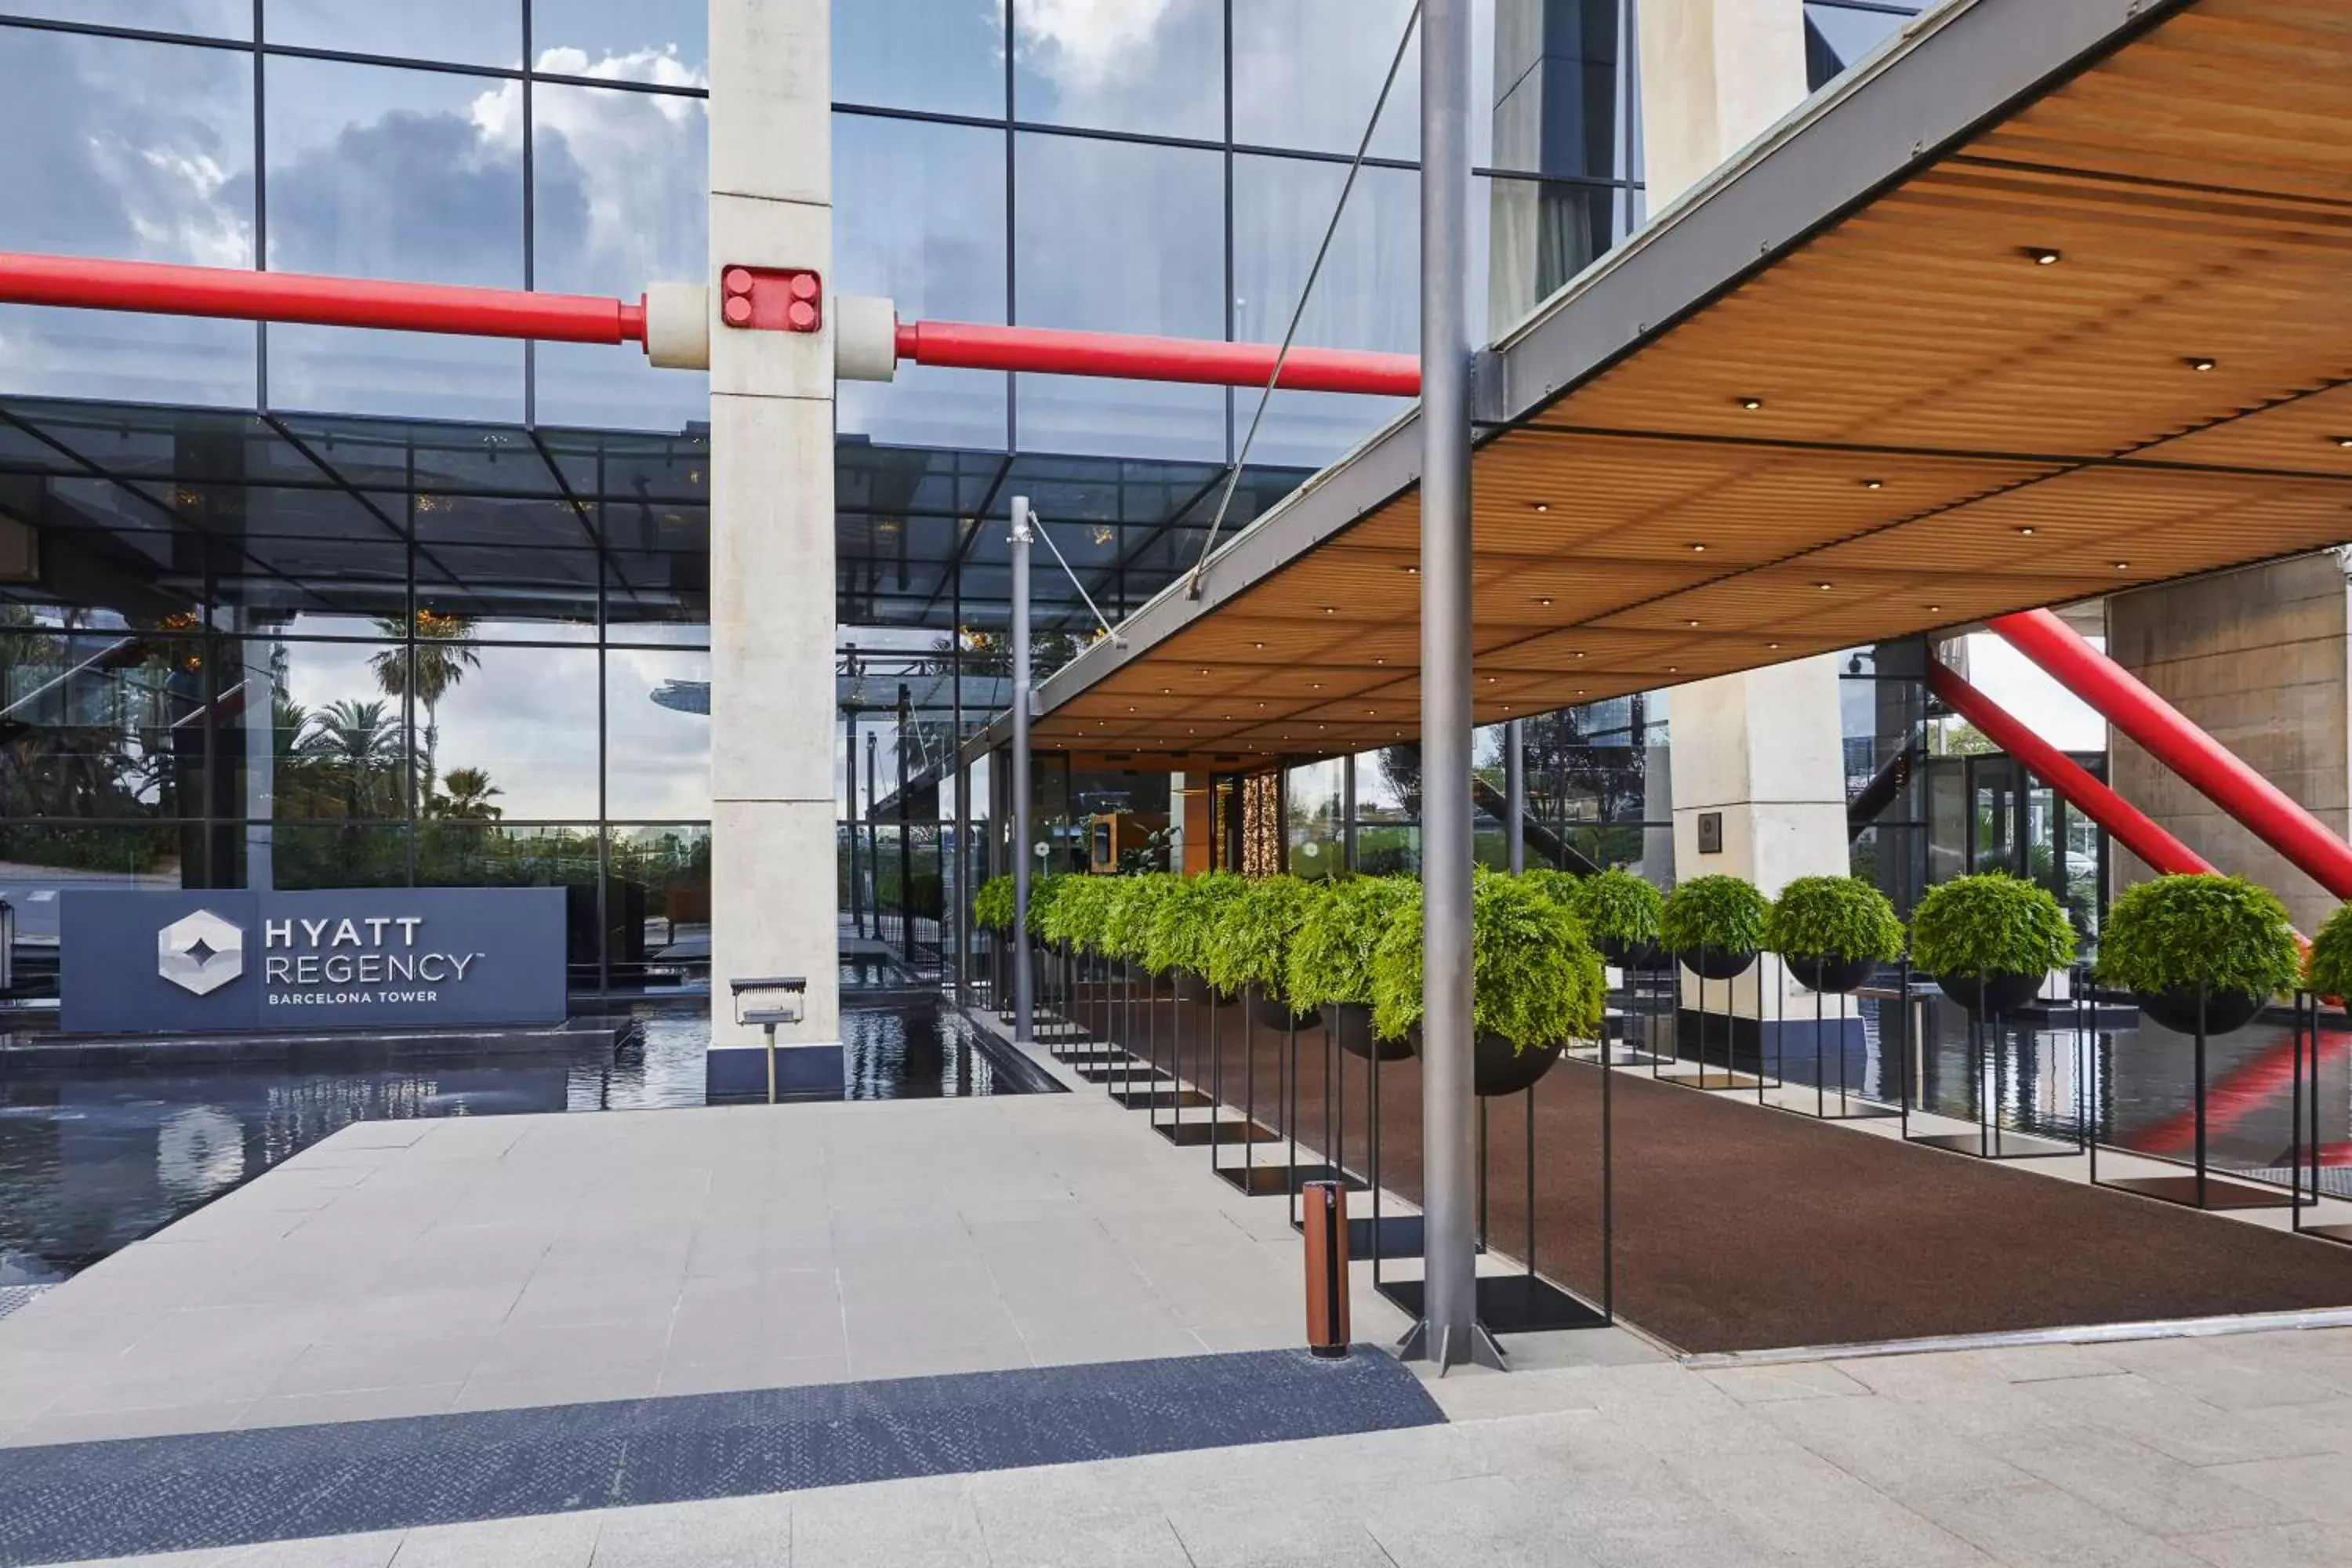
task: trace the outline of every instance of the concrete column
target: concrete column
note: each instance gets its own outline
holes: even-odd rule
[[[2113,596],[2108,603],[2108,652],[2121,664],[2340,836],[2352,827],[2352,639],[2347,639],[2347,591],[2344,561],[2333,551]],[[2317,884],[2126,738],[2110,731],[2110,782],[2118,793],[2223,871],[2243,876],[2280,894],[2301,931],[2314,932],[2338,904]],[[2120,846],[2113,849],[2112,876],[2117,890],[2152,873]]]
[[[829,301],[839,293],[831,271],[830,0],[711,0],[709,16],[711,69],[709,260],[712,479],[713,1083],[730,1047],[756,1044],[757,1033],[736,1027],[726,983],[731,976],[805,974],[806,1013],[791,1043],[829,1047],[837,1078],[839,1023],[835,796],[833,780],[835,603],[834,311],[816,334],[730,330],[717,317],[719,269],[732,263],[817,269]]]
[[[1677,688],[1671,698],[1671,776],[1676,879],[1720,872],[1747,878],[1769,896],[1798,876],[1848,873],[1844,775],[1835,657],[1824,656]],[[1654,216],[1804,100],[1808,83],[1801,0],[1644,0],[1639,8],[1643,137],[1649,211]],[[1736,1016],[1750,1019],[1772,1017],[1774,993],[1785,998],[1787,1014],[1811,1026],[1813,999],[1767,958],[1731,986]],[[1721,850],[1699,853],[1701,817],[1720,817]],[[1708,1005],[1720,1011],[1726,986],[1708,985]],[[1751,1050],[1761,1031],[1742,1031],[1741,1048]],[[1685,996],[1696,998],[1693,978],[1685,975]]]

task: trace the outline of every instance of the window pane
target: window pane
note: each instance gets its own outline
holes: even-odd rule
[[[253,13],[252,0],[0,0],[0,9],[8,15],[237,39],[250,40]]]
[[[266,42],[270,43],[520,68],[521,0],[404,0],[388,5],[380,0],[268,0],[264,22]]]
[[[16,816],[132,818],[204,814],[207,715],[218,693],[204,642],[185,637],[11,632],[0,635],[0,816]]]
[[[1234,7],[1233,53],[1234,139],[1244,144],[1353,154],[1356,150],[1412,10],[1411,0],[1267,0]],[[1391,91],[1370,149],[1373,157],[1417,158],[1420,41],[1417,28]],[[1496,5],[1541,8],[1547,0],[1473,0],[1472,104],[1479,107],[1494,102],[1494,18]],[[1490,158],[1492,119],[1474,107],[1471,121],[1472,162],[1484,166]]]
[[[1369,167],[1361,172],[1297,330],[1299,344],[1411,353],[1418,346],[1419,192],[1415,174]],[[1244,156],[1234,159],[1234,337],[1240,342],[1279,342],[1287,328],[1348,173],[1343,165],[1300,160]],[[1292,393],[1273,398],[1251,450],[1251,461],[1321,465],[1394,418],[1408,400]],[[1245,434],[1260,398],[1257,389],[1243,389],[1235,397],[1235,439]]]
[[[598,721],[597,655],[593,648],[551,648],[486,646],[468,649],[479,661],[455,672],[432,712],[419,712],[420,769],[429,773],[436,804],[460,795],[508,820],[594,819],[598,806]]]
[[[1011,0],[1015,24],[1015,115],[1022,121],[1207,139],[1223,139],[1224,119],[1223,0],[1158,0],[1147,5],[1088,3],[1085,0]]]
[[[837,101],[1002,119],[1005,112],[1005,85],[999,7],[971,0],[859,0],[833,7],[834,98]]]
[[[534,68],[542,71],[680,85],[708,86],[707,0],[531,0]]]
[[[1493,63],[1494,96],[1477,101],[1492,102],[1490,162],[1495,168],[1605,178],[1621,174],[1619,140],[1620,11],[1626,0],[1495,0],[1498,16]]]
[[[708,105],[703,100],[543,84],[534,88],[536,289],[636,299],[652,281],[700,281],[708,275]],[[629,346],[542,343],[537,347],[537,419],[607,428],[683,429],[688,421],[708,418],[708,378],[705,374],[656,369]]]
[[[710,928],[710,834],[707,826],[680,824],[614,829],[608,836],[608,889],[613,964],[641,962],[647,963],[646,984],[677,984],[709,975]],[[632,931],[642,931],[642,954],[630,946]],[[616,973],[616,988],[629,978]]]
[[[892,298],[904,321],[927,318],[991,323],[1005,321],[1005,144],[1003,132],[837,113],[834,118],[835,267],[846,288]],[[1006,376],[994,373],[901,365],[892,384],[843,382],[838,388],[840,430],[915,444],[1003,449],[1006,443]]]
[[[267,136],[270,266],[279,269],[512,288],[523,283],[520,87],[446,74],[274,57],[268,63]],[[522,417],[520,343],[327,328],[280,326],[268,332],[270,402],[277,406],[509,420]]]
[[[0,179],[9,195],[0,205],[0,248],[241,268],[253,265],[252,63],[247,53],[0,26],[0,79],[7,80],[10,130],[0,137]],[[251,405],[255,390],[256,333],[250,323],[0,306],[0,331],[11,393]]]
[[[397,819],[406,815],[413,751],[421,737],[412,725],[403,694],[409,668],[404,647],[395,643],[337,643],[290,641],[260,644],[247,662],[272,672],[276,769],[266,787],[257,779],[256,795],[272,803],[268,814],[282,823]],[[258,798],[247,812],[259,816]]]
[[[177,825],[83,826],[74,825],[12,823],[0,827],[0,893],[16,908],[17,994],[56,996],[59,894],[77,889],[116,890],[176,890],[184,884],[203,886],[201,866],[185,855],[187,834]]]
[[[606,652],[606,778],[608,816],[618,818],[707,818],[710,814],[710,721],[709,714],[710,664],[709,652],[614,647]]]
[[[1024,215],[1085,215],[1085,222],[1024,221],[1016,237],[1017,319],[1026,325],[1210,339],[1223,338],[1223,159],[1218,153],[1045,135],[1025,135],[1017,142],[1016,195]],[[1223,458],[1223,388],[1024,374],[1019,379],[1019,446],[1031,451]]]
[[[1804,10],[1810,34],[1809,46],[1816,37],[1825,56],[1817,62],[1829,68],[1817,73],[1825,79],[1853,65],[1906,22],[1907,16],[1872,10],[1855,10],[1824,4],[1806,4]]]

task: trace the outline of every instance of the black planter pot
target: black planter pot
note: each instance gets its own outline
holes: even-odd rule
[[[1753,951],[1734,951],[1707,947],[1681,956],[1681,962],[1704,980],[1730,980],[1745,973],[1755,962],[1757,955]]]
[[[2039,994],[2045,975],[1999,972],[1985,975],[1953,973],[1936,976],[1937,983],[1946,995],[1970,1012],[2010,1014],[2032,1002]]]
[[[1846,959],[1811,955],[1783,954],[1782,960],[1789,972],[1811,991],[1832,994],[1851,993],[1864,984],[1876,970],[1877,961],[1870,958]]]
[[[1254,985],[1248,989],[1247,1011],[1250,1019],[1259,1026],[1276,1032],[1284,1032],[1295,1027],[1302,1032],[1316,1027],[1321,1021],[1321,1014],[1315,1012],[1296,1013],[1277,1000],[1265,996]]]
[[[1600,938],[1595,942],[1596,949],[1609,964],[1623,969],[1649,969],[1657,966],[1662,954],[1654,943],[1629,941],[1617,938]]]
[[[1210,987],[1204,977],[1193,971],[1179,969],[1173,972],[1175,999],[1180,1002],[1198,1004],[1206,1003],[1211,999]]]
[[[1518,1050],[1498,1035],[1482,1031],[1474,1039],[1474,1092],[1481,1098],[1495,1098],[1521,1092],[1540,1080],[1559,1059],[1563,1048],[1560,1043]]]
[[[1328,1004],[1323,1010],[1323,1024],[1343,1051],[1365,1060],[1392,1061],[1404,1059],[1414,1054],[1413,1040],[1374,1040],[1369,1004]]]
[[[2133,995],[2146,1018],[2182,1036],[2193,1036],[2198,1026],[2198,998],[2196,987],[2178,987],[2159,992],[2133,992]],[[2204,1031],[2209,1037],[2231,1033],[2252,1022],[2263,1010],[2266,999],[2252,994],[2237,991],[2212,991],[2206,994],[2204,1005]]]

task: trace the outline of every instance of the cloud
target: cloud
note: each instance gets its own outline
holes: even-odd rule
[[[1024,62],[1070,92],[1092,93],[1153,63],[1152,37],[1172,7],[1173,0],[1023,0],[1016,11],[1016,54]]]

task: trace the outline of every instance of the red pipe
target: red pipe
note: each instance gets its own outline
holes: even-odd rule
[[[1266,384],[1280,353],[1276,345],[921,321],[897,326],[898,358],[920,364],[1243,386]],[[1280,387],[1293,390],[1417,396],[1420,390],[1420,361],[1414,354],[1293,347],[1282,360]]]
[[[645,305],[598,297],[0,252],[0,302],[383,329],[450,334],[614,344],[645,338]]]
[[[2352,848],[2290,797],[2234,756],[2142,682],[2089,644],[2055,615],[2043,609],[1992,618],[1988,625],[2114,725],[2340,900],[2352,900]]]
[[[1927,666],[1929,689],[1994,742],[2049,784],[2064,800],[2086,816],[2154,869],[2162,874],[2212,873],[2216,868],[2133,806],[2112,789],[1943,664],[1931,658]]]

